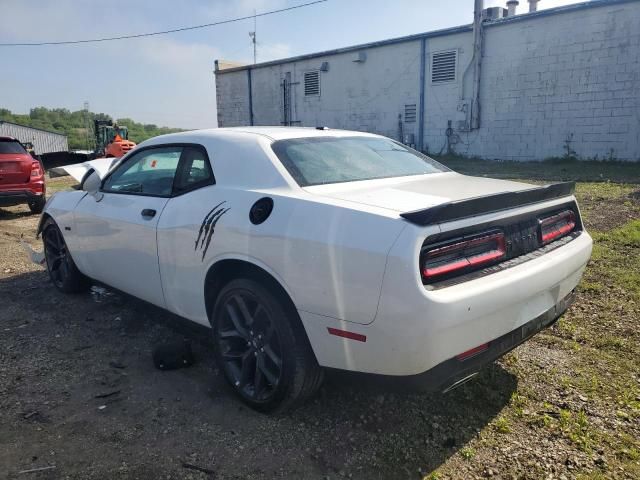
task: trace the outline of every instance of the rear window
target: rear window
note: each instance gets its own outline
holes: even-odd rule
[[[27,153],[26,151],[18,141],[12,140],[0,139],[0,154],[23,154]]]
[[[313,137],[277,141],[272,144],[272,150],[301,187],[316,185],[427,174],[449,171],[446,167],[432,159],[393,140],[377,137]]]

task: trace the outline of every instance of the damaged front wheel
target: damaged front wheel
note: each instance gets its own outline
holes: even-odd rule
[[[89,286],[89,281],[77,268],[72,258],[61,232],[56,223],[52,220],[48,220],[45,224],[42,235],[47,269],[51,280],[58,289],[65,293],[77,293],[85,291]]]

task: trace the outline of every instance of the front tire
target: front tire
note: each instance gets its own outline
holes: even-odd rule
[[[53,220],[49,219],[45,224],[42,235],[47,269],[51,280],[57,289],[65,293],[78,293],[86,291],[89,287],[89,280],[79,271],[74,263],[63,236],[57,225]]]
[[[318,365],[296,311],[271,290],[251,279],[237,279],[227,283],[218,296],[211,317],[216,359],[227,380],[235,392],[247,405],[261,412],[281,412],[295,408],[312,395],[320,386],[324,372]]]

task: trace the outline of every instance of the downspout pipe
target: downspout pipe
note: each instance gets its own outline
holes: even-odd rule
[[[249,125],[252,126],[254,125],[254,116],[252,96],[252,69],[248,67],[247,71],[248,91],[248,96],[249,118]]]
[[[483,0],[474,0],[473,47],[473,62],[474,66],[473,77],[473,85],[471,107],[470,129],[472,130],[480,128],[480,80],[483,46],[483,29],[482,14],[484,5]]]
[[[420,78],[419,97],[418,128],[417,150],[423,152],[424,150],[424,144],[425,100],[425,87],[426,65],[426,44],[427,40],[424,36],[421,40],[420,51]]]

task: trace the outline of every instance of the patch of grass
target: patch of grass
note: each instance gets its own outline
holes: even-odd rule
[[[640,183],[640,162],[595,161],[583,160],[548,159],[547,161],[530,161],[526,162],[487,160],[452,155],[432,156],[437,160],[452,169],[460,173],[471,175],[531,180],[559,181],[602,182],[613,182],[625,184],[632,183]]]
[[[633,248],[640,248],[640,220],[635,220],[630,222],[622,227],[612,231],[608,236],[608,240],[622,246]]]
[[[476,453],[476,452],[473,448],[469,447],[465,447],[460,450],[460,452],[461,456],[466,460],[470,460],[475,457]]]
[[[637,185],[624,183],[604,182],[580,182],[576,184],[576,195],[579,201],[591,199],[596,199],[600,201],[609,200],[613,200],[621,198],[627,198],[637,190]]]
[[[511,428],[510,421],[506,416],[501,416],[503,417],[500,417],[495,421],[494,426],[497,432],[504,434],[509,433],[511,432]]]
[[[524,408],[528,403],[528,399],[522,394],[517,392],[513,392],[510,403],[513,409],[513,412],[516,417],[522,417],[524,414]]]
[[[619,351],[625,348],[626,343],[624,339],[613,335],[604,335],[595,339],[594,344],[597,348],[601,348],[609,350]]]
[[[636,300],[640,300],[640,220],[632,220],[624,225],[608,232],[593,232],[594,244],[592,259],[596,268],[589,271],[585,280],[594,284],[606,285],[612,283],[623,289]]]
[[[597,430],[591,427],[587,414],[582,410],[577,412],[573,412],[568,409],[562,408],[557,411],[552,408],[545,408],[545,411],[535,417],[532,423],[540,427],[560,434],[571,441],[581,450],[589,454],[598,442],[598,438]]]
[[[593,293],[600,292],[604,290],[604,286],[601,284],[597,282],[592,282],[587,280],[583,280],[580,284],[579,287],[580,291],[582,291],[586,293]]]
[[[74,177],[68,176],[50,178],[47,176],[46,180],[47,196],[50,196],[54,193],[65,190],[69,190],[78,184],[78,181],[73,178]]]

